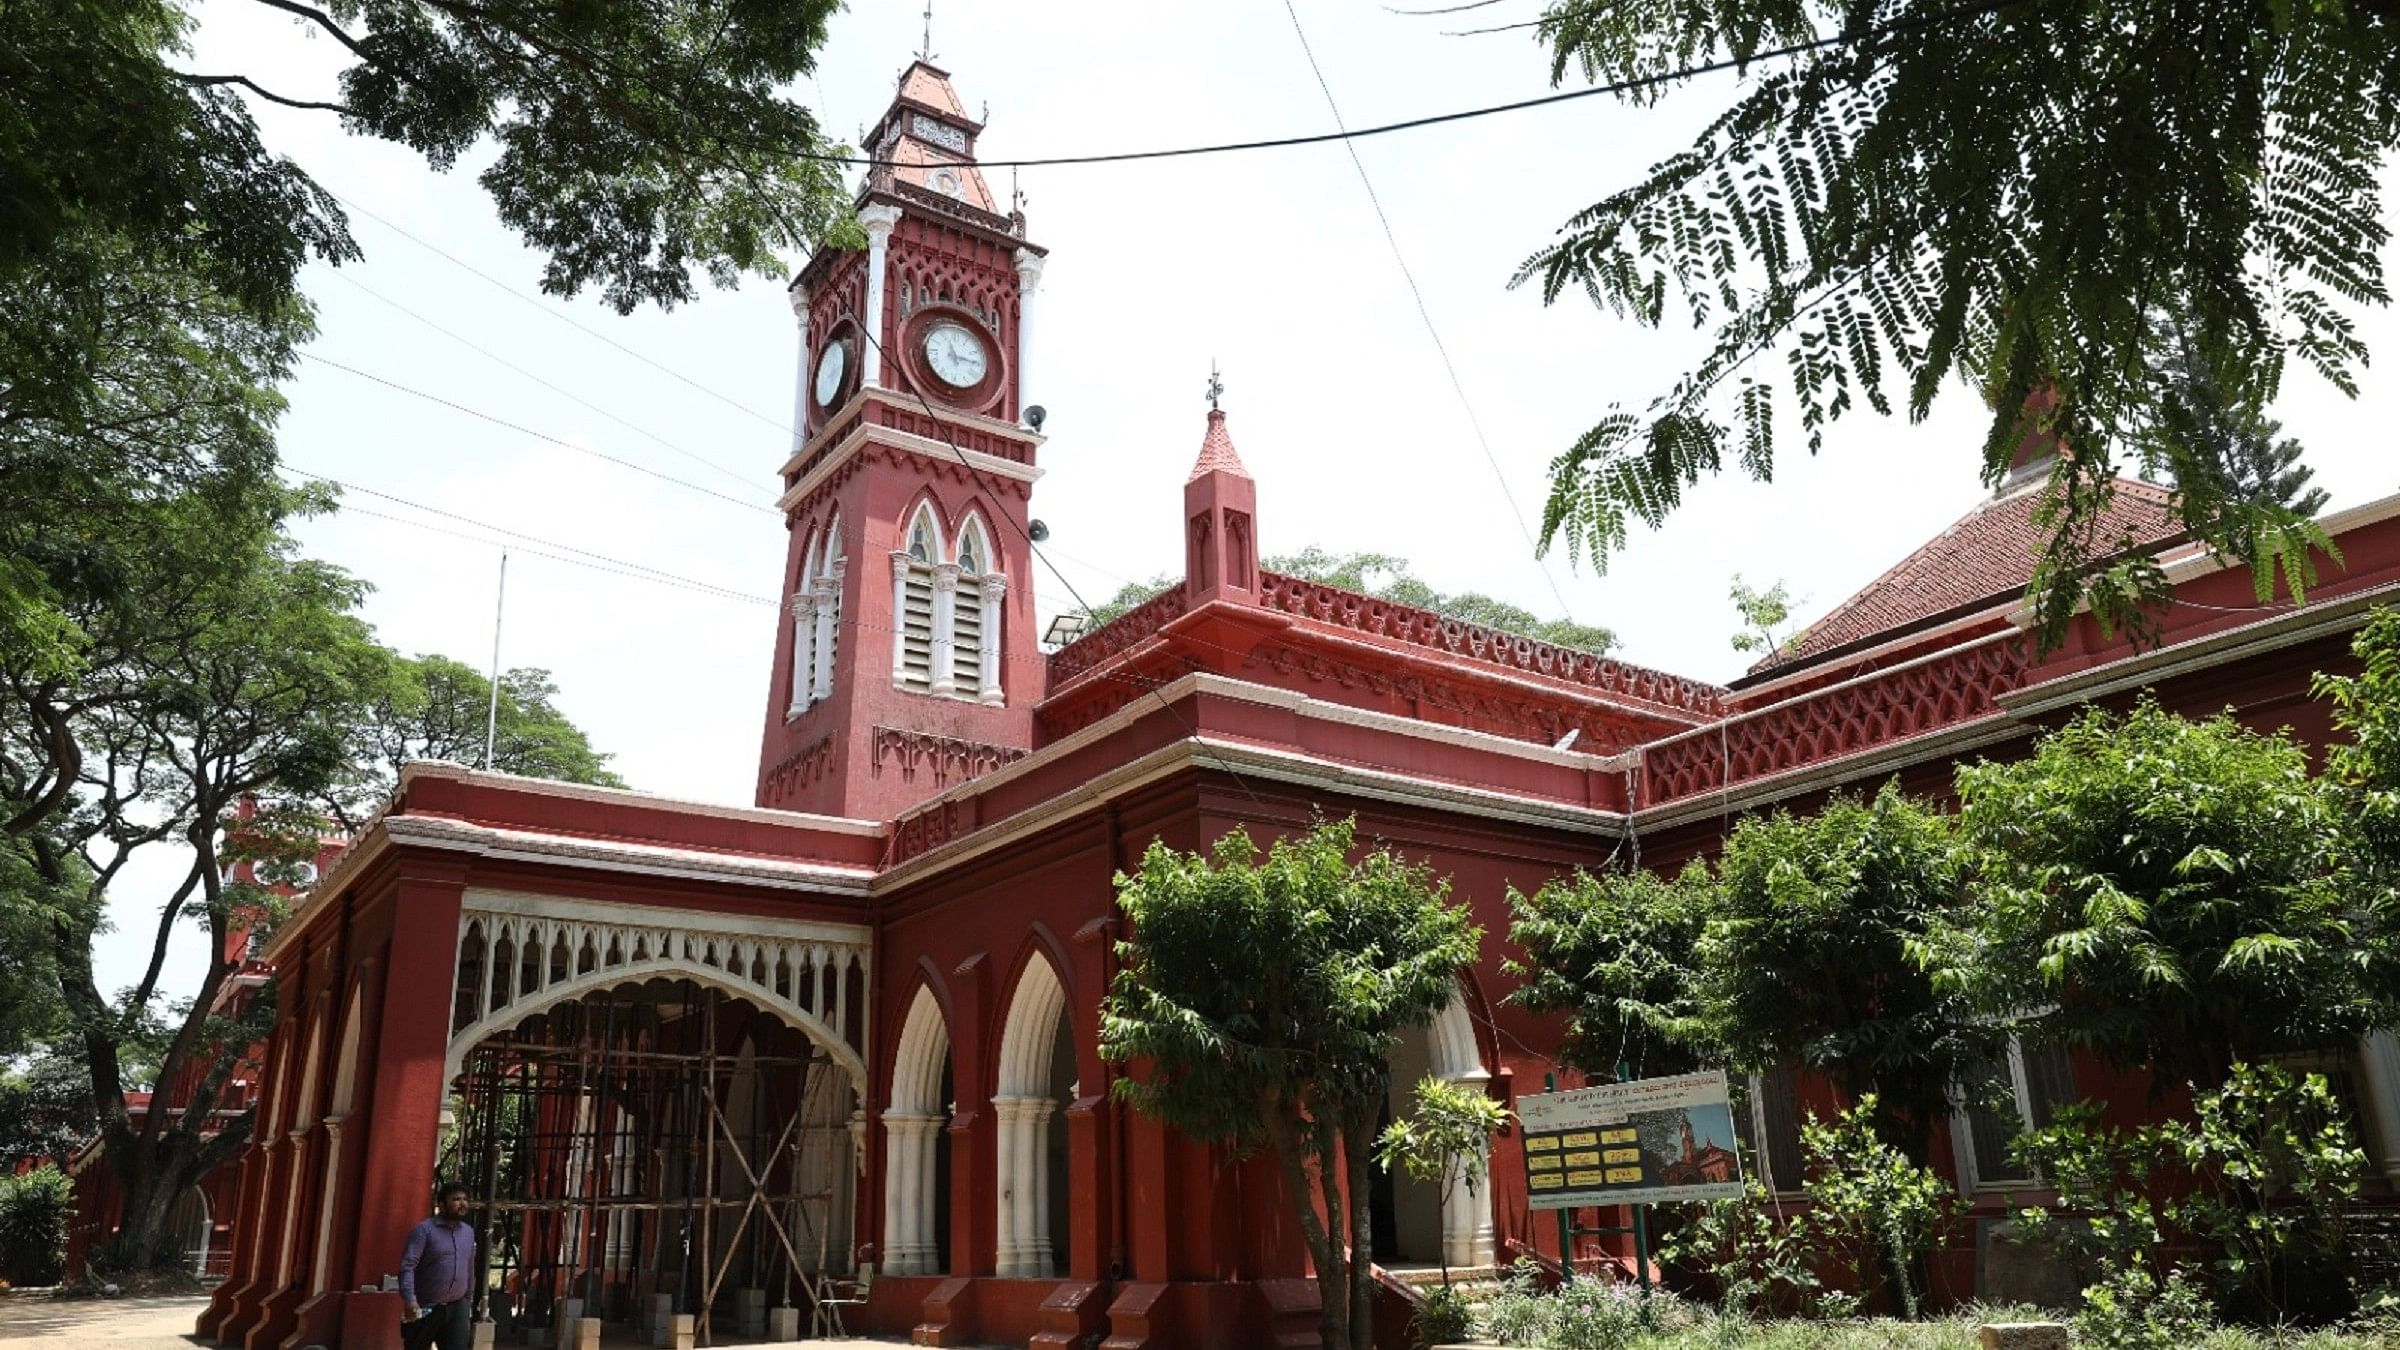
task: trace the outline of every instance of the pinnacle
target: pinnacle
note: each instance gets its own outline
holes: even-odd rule
[[[1187,482],[1196,481],[1210,473],[1223,472],[1248,478],[1248,474],[1225,428],[1225,412],[1213,407],[1208,414],[1208,428],[1197,460]]]

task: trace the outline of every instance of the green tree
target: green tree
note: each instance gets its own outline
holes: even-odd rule
[[[2030,430],[2075,447],[2055,460],[2044,560],[2031,585],[2044,635],[2054,641],[2086,598],[2107,621],[2135,621],[2165,582],[2099,523],[2126,454],[2158,453],[2181,486],[2176,506],[2199,538],[2246,552],[2264,597],[2280,572],[2295,592],[2312,581],[2304,545],[2323,535],[2286,506],[2233,495],[2207,473],[2204,452],[2162,410],[2143,363],[2150,314],[2173,312],[2241,415],[2256,415],[2278,391],[2288,355],[2349,393],[2367,356],[2351,311],[2387,302],[2380,166],[2400,138],[2400,12],[2383,0],[2193,4],[2172,0],[1875,0],[1841,5],[1762,0],[1549,0],[1536,27],[1556,79],[1631,82],[1630,102],[1659,98],[1671,72],[1705,61],[1757,62],[1725,111],[1642,179],[1581,210],[1519,273],[1550,301],[1571,290],[1649,327],[1687,319],[1708,333],[1707,352],[1642,409],[1611,408],[1555,460],[1542,540],[1601,558],[1623,545],[1631,519],[1658,524],[1697,482],[1732,463],[1764,482],[1792,428],[1816,454],[1839,419],[1864,409],[1922,419],[1953,379],[1991,409],[1983,472],[1996,483]]]
[[[1145,582],[1129,581],[1108,599],[1087,610],[1082,632],[1090,632],[1113,622],[1124,614],[1162,593],[1177,582],[1177,578],[1160,574]]]
[[[2382,929],[2400,916],[2400,611],[2377,609],[2354,637],[2351,649],[2362,667],[2356,676],[2317,675],[2314,692],[2331,703],[2333,726],[2342,735],[2327,750],[2324,781],[2335,794],[2346,835],[2343,861],[2347,874],[2345,886],[2352,902]]]
[[[2253,733],[2228,715],[2193,721],[2144,699],[2126,715],[2092,709],[2044,738],[2027,760],[1966,766],[1957,775],[1964,829],[1982,870],[1976,907],[1928,949],[1945,984],[2045,1035],[2206,1087],[2223,1082],[2235,1061],[2339,1043],[2400,1018],[2400,944],[2384,893],[2351,894],[2338,882],[2340,827],[2334,796],[2311,775],[2307,750],[2288,736]]]
[[[1506,1125],[1511,1113],[1477,1086],[1458,1086],[1429,1075],[1414,1086],[1412,1114],[1390,1123],[1376,1140],[1376,1162],[1388,1170],[1403,1170],[1414,1180],[1434,1182],[1438,1194],[1446,1197],[1461,1184],[1471,1199],[1479,1193],[1489,1172],[1488,1148],[1491,1136]],[[1446,1245],[1440,1256],[1445,1287],[1450,1283]]]
[[[149,263],[183,260],[207,283],[254,314],[270,314],[293,300],[300,266],[312,256],[338,262],[356,255],[338,205],[292,161],[266,152],[239,91],[338,119],[344,130],[408,146],[442,171],[487,139],[499,152],[479,177],[506,222],[548,256],[544,288],[565,295],[593,285],[618,309],[690,299],[696,270],[725,285],[742,273],[781,274],[777,252],[811,246],[846,217],[844,184],[816,118],[786,90],[815,67],[832,0],[725,7],[680,0],[607,0],[567,7],[522,0],[334,0],[326,5],[258,0],[341,48],[350,60],[330,101],[276,88],[265,70],[194,68],[191,6],[178,0],[31,0],[0,16],[0,201],[0,279],[38,262],[79,233],[119,240]]]
[[[2238,406],[2227,393],[2227,381],[2211,367],[2180,324],[2161,318],[2155,322],[2150,377],[2157,391],[2159,426],[2173,428],[2171,439],[2191,449],[2186,468],[2197,467],[2217,480],[2212,490],[2237,499],[2281,506],[2307,519],[2316,516],[2329,500],[2325,490],[2309,485],[2314,473],[2303,461],[2304,448],[2297,439],[2282,435],[2282,424],[2259,411]],[[2175,460],[2171,450],[2155,450],[2146,457],[2153,468],[2163,472]],[[2241,545],[2244,557],[2252,550]]]
[[[1426,1025],[1456,993],[1458,972],[1474,960],[1480,935],[1461,907],[1446,903],[1447,885],[1379,847],[1353,862],[1355,823],[1342,821],[1275,842],[1263,858],[1244,831],[1227,834],[1208,855],[1184,854],[1154,841],[1136,873],[1115,878],[1132,936],[1118,946],[1124,964],[1102,1007],[1102,1054],[1137,1071],[1116,1081],[1119,1097],[1194,1139],[1273,1153],[1315,1266],[1322,1305],[1319,1334],[1325,1350],[1367,1350],[1373,1343],[1368,1173],[1378,1116],[1390,1087],[1389,1053],[1399,1032]]]
[[[1263,569],[1431,611],[1466,622],[1596,654],[1604,654],[1618,645],[1612,630],[1565,619],[1545,620],[1521,607],[1476,592],[1444,593],[1413,575],[1406,559],[1374,552],[1331,554],[1313,545],[1293,554],[1263,558]]]
[[[1878,1135],[1919,1164],[1927,1158],[1932,1124],[1951,1112],[1950,1089],[1996,1048],[1999,1032],[1979,1022],[1966,998],[1930,978],[1916,954],[1932,932],[1961,912],[1966,877],[1951,819],[1888,785],[1868,802],[1837,795],[1813,816],[1776,814],[1742,820],[1728,840],[1718,869],[1718,904],[1698,945],[1698,1022],[1735,1068],[1758,1071],[1797,1061],[1822,1073],[1853,1103],[1874,1095]]]
[[[435,759],[481,765],[492,693],[490,679],[468,665],[439,655],[394,659],[391,676],[353,730],[345,773],[321,804],[342,830],[354,829],[396,787],[400,769],[411,760]],[[547,671],[523,667],[502,674],[491,766],[503,773],[620,788],[624,782],[606,767],[610,756],[593,749],[587,736],[554,703],[557,690]]]
[[[1762,653],[1770,657],[1780,656],[1800,635],[1789,631],[1792,603],[1785,583],[1779,579],[1763,590],[1747,585],[1737,572],[1732,579],[1729,592],[1742,626],[1731,638],[1732,649],[1744,653]]]
[[[1530,896],[1511,888],[1509,942],[1526,956],[1503,960],[1503,973],[1516,982],[1506,1001],[1533,1012],[1565,1016],[1561,1063],[1602,1079],[1613,1078],[1622,1064],[1637,1077],[1672,1075],[1722,1061],[1707,1045],[1708,1030],[1699,1017],[1697,947],[1715,907],[1715,880],[1704,864],[1694,862],[1670,881],[1643,870],[1582,871],[1551,881]]]

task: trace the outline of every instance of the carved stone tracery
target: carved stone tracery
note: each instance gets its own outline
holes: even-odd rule
[[[878,725],[873,728],[870,774],[881,777],[887,759],[893,763],[903,782],[914,782],[920,767],[929,770],[937,787],[947,788],[954,782],[967,782],[1024,758],[1029,752],[1022,748],[975,742],[929,732]]]

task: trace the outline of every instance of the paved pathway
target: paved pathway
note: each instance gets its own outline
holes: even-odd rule
[[[46,1350],[191,1350],[214,1345],[191,1335],[191,1329],[207,1298],[200,1296],[104,1299],[54,1299],[37,1295],[0,1295],[0,1350],[30,1350],[36,1341]],[[858,1350],[879,1344],[902,1344],[906,1342],[859,1339],[835,1341],[803,1340],[789,1350]]]
[[[207,1344],[189,1334],[207,1298],[200,1296],[144,1297],[114,1299],[56,1299],[33,1295],[0,1296],[0,1346],[14,1347],[21,1342],[30,1350],[32,1341],[59,1350],[185,1350]]]

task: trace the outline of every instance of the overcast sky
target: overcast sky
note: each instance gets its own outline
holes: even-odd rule
[[[1665,530],[1642,534],[1604,573],[1535,561],[1507,497],[1538,524],[1548,461],[1616,400],[1638,408],[1677,375],[1699,346],[1688,332],[1648,333],[1571,300],[1551,310],[1507,279],[1570,215],[1675,149],[1739,87],[1718,75],[1645,110],[1600,98],[1363,141],[1358,149],[1498,463],[1480,449],[1351,160],[1339,144],[1147,163],[1024,171],[1031,239],[1049,247],[1027,393],[1051,412],[1033,513],[1051,526],[1050,557],[1085,598],[1179,566],[1180,485],[1201,439],[1209,364],[1222,364],[1231,433],[1258,483],[1261,549],[1377,550],[1406,557],[1436,587],[1483,590],[1534,610],[1613,627],[1625,658],[1714,681],[1737,674],[1729,579],[1787,580],[1805,618],[1822,613],[1976,503],[1980,407],[1955,386],[1927,424],[1845,420],[1820,461],[1791,452],[1771,488],[1730,480],[1703,486]],[[635,787],[708,801],[749,802],[764,709],[785,530],[770,510],[793,402],[794,330],[778,281],[758,279],[674,311],[620,318],[596,303],[535,300],[540,261],[502,225],[474,179],[487,155],[438,175],[402,148],[343,135],[329,116],[258,105],[268,139],[351,204],[365,262],[308,274],[322,329],[312,353],[514,423],[512,431],[312,361],[301,364],[281,434],[285,463],[455,514],[746,594],[732,600],[516,553],[509,568],[503,662],[552,670],[565,708]],[[933,48],[970,111],[989,111],[982,155],[1013,159],[1329,131],[1333,118],[1279,0],[1129,5],[1120,1],[948,4],[935,13]],[[1397,15],[1373,0],[1301,0],[1300,16],[1345,120],[1354,127],[1544,94],[1548,64],[1526,33],[1449,37],[1444,30],[1532,18],[1537,0],[1435,18]],[[488,663],[498,549],[489,530],[354,492],[348,502],[416,525],[348,512],[301,526],[304,546],[374,584],[365,612],[389,645]],[[863,0],[835,19],[818,77],[796,89],[847,140],[880,115],[921,36],[921,3]],[[2382,381],[2354,404],[2296,369],[2280,411],[2340,508],[2395,490],[2388,439],[2400,401]],[[192,69],[244,69],[291,97],[331,97],[342,49],[261,4],[205,3]],[[159,867],[122,889],[100,982],[130,983],[146,955]],[[683,489],[548,442],[545,437],[636,462],[739,500]],[[1076,606],[1066,583],[1033,577],[1043,618]],[[2400,329],[2387,311],[2364,317],[2363,336],[2388,354]],[[196,982],[198,942],[183,942],[169,987]]]

